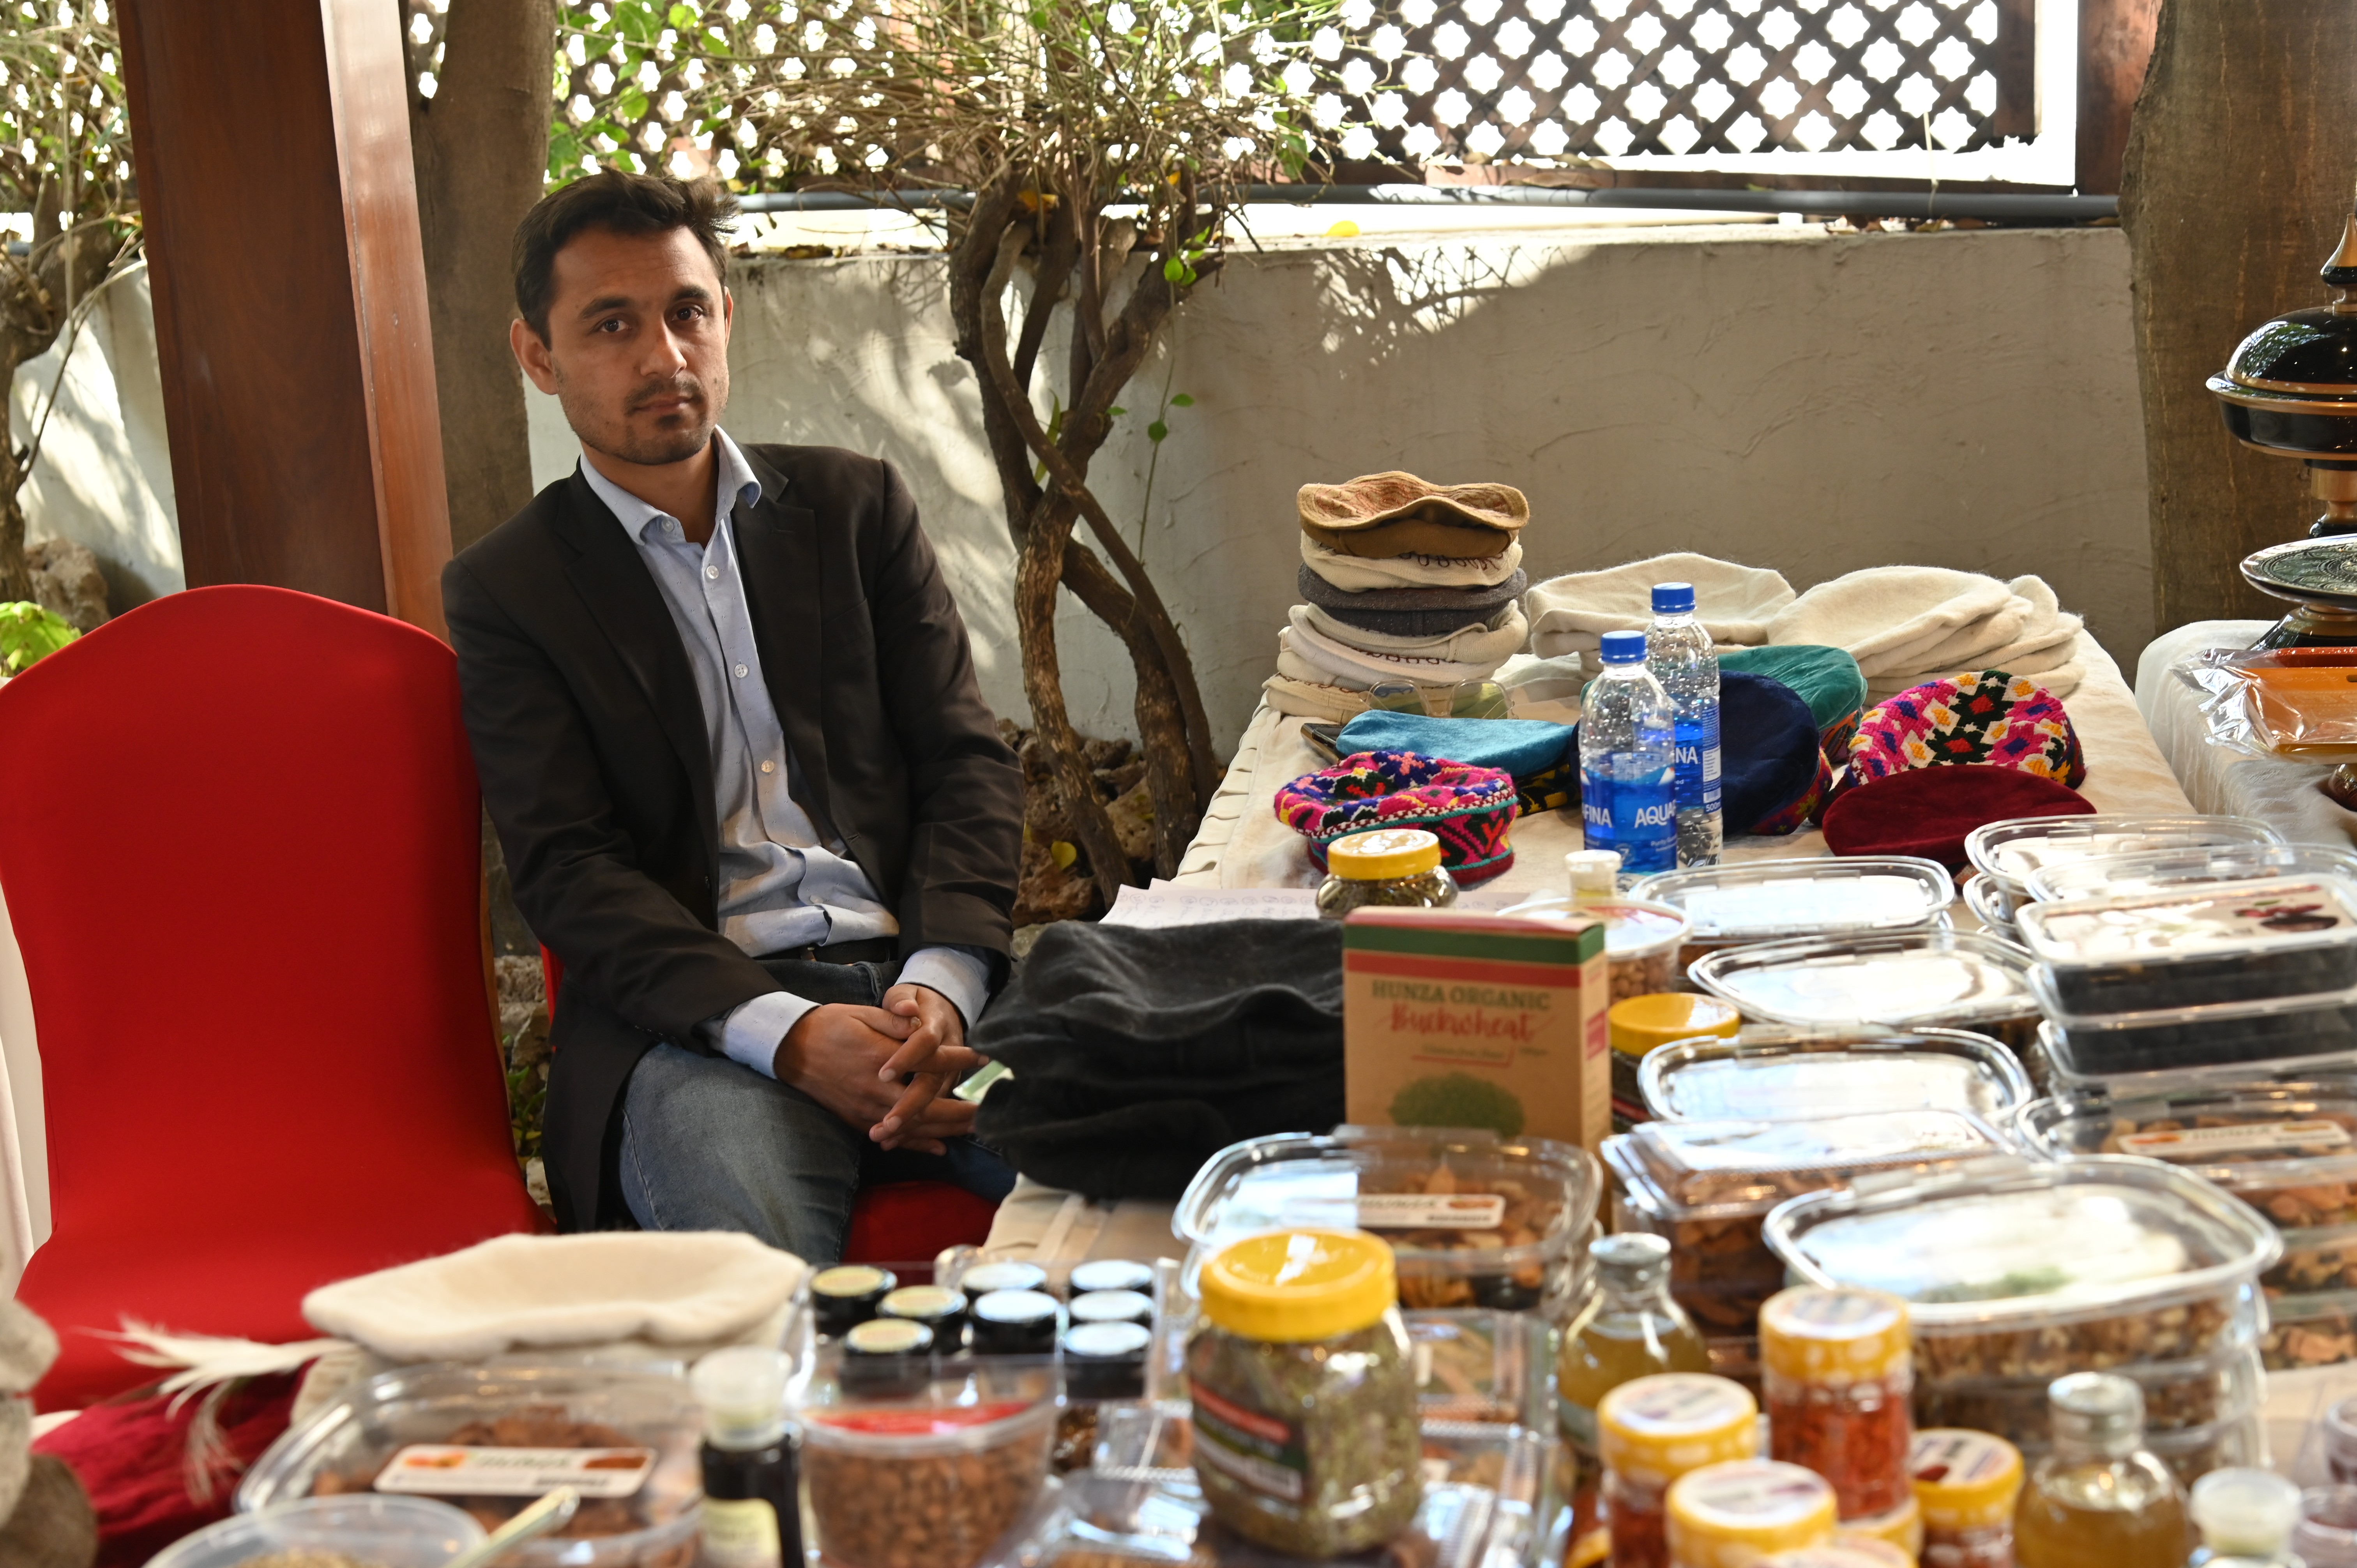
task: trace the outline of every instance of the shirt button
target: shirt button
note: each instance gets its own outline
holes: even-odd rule
[[[704,570],[704,574],[707,579],[716,579],[720,573],[717,564],[707,564]]]
[[[734,674],[738,678],[745,678],[748,672],[748,667],[741,662],[734,666]]]
[[[682,531],[681,525],[676,520],[665,519],[663,527],[666,533],[674,537],[678,537]]]
[[[775,773],[775,762],[770,760],[764,760],[760,765],[760,771],[766,775]]]

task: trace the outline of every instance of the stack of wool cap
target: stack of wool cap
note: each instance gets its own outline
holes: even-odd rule
[[[1520,566],[1519,533],[1529,519],[1523,494],[1502,484],[1437,486],[1405,473],[1388,472],[1334,485],[1304,485],[1298,494],[1302,562],[1297,578],[1305,603],[1293,607],[1281,635],[1276,674],[1265,684],[1268,701],[1278,712],[1339,721],[1369,706],[1368,692],[1389,682],[1439,688],[1488,680],[1525,643],[1528,627],[1518,601],[1528,582]]]
[[[1766,642],[1825,645],[1844,649],[1855,658],[1874,699],[1888,698],[1934,679],[1995,669],[2029,679],[2059,698],[2072,694],[2082,675],[2075,658],[2083,618],[2061,611],[2053,588],[2033,575],[2004,582],[1980,574],[1938,567],[1887,566],[1857,571],[1809,589],[1769,620]]]

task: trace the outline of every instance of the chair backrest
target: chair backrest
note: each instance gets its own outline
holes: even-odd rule
[[[450,649],[407,624],[294,591],[236,585],[190,590],[130,611],[0,688],[0,885],[23,956],[44,1076],[55,1248],[81,1254],[260,1223],[277,1236],[364,1234],[382,1224],[389,1253],[416,1255],[422,1215],[455,1208],[476,1236],[521,1227],[527,1210],[511,1158],[480,936],[479,800]]]

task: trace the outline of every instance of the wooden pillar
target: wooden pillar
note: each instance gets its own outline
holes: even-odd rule
[[[293,587],[384,612],[443,634],[438,574],[451,549],[397,5],[386,0],[119,0],[120,22],[184,558],[190,585],[247,581]]]
[[[2081,0],[2079,15],[2080,51],[2075,188],[2085,193],[2118,194],[2120,186],[2132,108],[2144,81],[2152,53],[2160,0]]]

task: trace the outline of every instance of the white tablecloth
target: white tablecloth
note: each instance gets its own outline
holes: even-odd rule
[[[2210,743],[2199,707],[2200,693],[2170,671],[2179,660],[2209,648],[2246,648],[2273,623],[2262,621],[2209,621],[2190,624],[2158,637],[2146,648],[2138,662],[2135,696],[2151,732],[2195,808],[2202,812],[2255,817],[2272,824],[2290,841],[2348,848],[2357,838],[2357,816],[2337,805],[2317,788],[2330,767],[2255,757]]]

